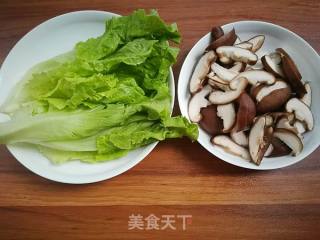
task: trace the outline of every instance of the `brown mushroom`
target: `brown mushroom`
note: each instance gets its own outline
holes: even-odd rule
[[[286,51],[281,48],[276,49],[276,50],[281,56],[282,68],[285,75],[294,92],[296,92],[297,93],[299,97],[303,97],[303,96],[306,92],[306,90],[301,80],[303,78],[302,77],[296,65],[292,59]]]
[[[236,121],[234,129],[235,133],[236,132],[242,131],[248,129],[256,115],[256,107],[254,102],[251,98],[247,93],[243,92],[237,100],[238,106]]]
[[[226,81],[230,81],[237,76],[238,73],[223,67],[216,63],[213,63],[211,66],[212,71],[220,78]]]
[[[213,88],[218,89],[225,91],[229,91],[231,90],[228,83],[226,84],[221,82],[221,79],[216,76],[212,76],[214,77],[208,79],[208,84],[213,87]]]
[[[233,46],[221,46],[216,49],[216,52],[219,57],[220,61],[221,61],[222,58],[226,58],[231,59],[234,61],[246,63],[250,65],[254,65],[258,60],[258,56],[249,50]]]
[[[289,85],[285,82],[283,81],[276,81],[273,85],[269,85],[261,87],[257,93],[255,98],[257,103],[257,111],[261,113],[264,113],[276,111],[282,107],[287,101],[290,98],[291,94],[291,89]]]
[[[265,38],[265,36],[263,35],[258,35],[253,37],[250,39],[246,41],[253,44],[251,51],[254,52],[258,51],[262,46],[264,42]]]
[[[264,55],[261,59],[261,63],[262,61],[263,66],[266,70],[267,71],[273,74],[277,77],[284,78],[284,74],[282,68],[280,64],[281,63],[281,59],[279,63],[280,54],[276,53],[272,54],[274,55]],[[279,58],[278,58],[276,54],[278,54]]]
[[[210,105],[206,107],[201,109],[200,112],[200,113],[202,117],[199,123],[202,129],[212,136],[215,136],[222,133],[223,126],[223,122],[222,121],[217,115],[217,109],[216,105]]]
[[[218,47],[223,46],[232,46],[236,40],[237,37],[235,33],[235,29],[232,29],[231,31],[226,34],[223,35],[214,41],[210,43],[210,45],[205,49],[208,51],[212,50],[216,50]]]
[[[313,115],[309,107],[300,100],[296,98],[293,98],[289,100],[286,105],[286,111],[290,113],[294,113],[296,119],[300,120],[300,121],[305,123],[307,128],[309,131],[313,129],[314,125],[314,122]]]
[[[208,96],[212,90],[212,88],[208,85],[205,86],[205,87],[201,89],[201,91],[197,93],[193,96],[192,97],[189,103],[188,109],[189,117],[192,122],[198,122],[201,120],[202,116],[200,112],[201,108],[207,107],[210,103],[206,98],[207,94]]]
[[[209,72],[211,63],[216,60],[216,55],[214,51],[210,51],[206,53],[200,58],[200,59],[197,64],[192,75],[189,86],[191,94],[192,93],[193,94],[199,91],[203,86],[202,86],[206,76]]]
[[[244,49],[251,50],[253,46],[253,44],[249,42],[245,41],[244,42],[240,42],[240,43],[233,45],[236,47],[243,48]]]
[[[273,136],[276,138],[278,138],[280,140],[289,147],[292,151],[291,151],[294,156],[298,155],[303,149],[303,144],[300,138],[294,133],[293,132],[286,129],[276,129],[274,132]]]
[[[227,103],[229,104],[219,105],[217,107],[217,114],[223,121],[223,132],[226,133],[230,132],[234,124],[236,119],[236,115],[234,105],[233,103]]]
[[[241,146],[246,147],[248,146],[248,137],[244,131],[235,132],[233,129],[230,133],[230,136],[232,140],[236,143]]]
[[[282,141],[275,137],[272,137],[271,142],[271,144],[270,143],[269,147],[271,146],[271,152],[270,152],[267,154],[265,154],[265,157],[278,157],[287,155],[291,153],[291,149],[285,144]]]
[[[276,80],[276,78],[271,74],[265,71],[259,70],[250,70],[252,71],[247,71],[239,73],[236,78],[233,79],[230,83],[230,88],[232,89],[236,88],[239,79],[242,78],[246,78],[248,81],[248,83],[255,86],[255,85],[263,83],[270,85],[274,83]]]
[[[229,70],[234,72],[239,73],[244,71],[246,67],[246,64],[241,62],[235,62],[231,68],[229,68]]]
[[[219,26],[214,26],[211,30],[211,42],[213,42],[218,39],[224,35],[224,33],[223,29]]]
[[[273,131],[272,124],[272,117],[268,116],[260,116],[253,125],[250,131],[249,136],[249,152],[252,160],[256,165],[260,165],[261,162],[263,157],[269,146],[271,141]]]
[[[247,79],[243,78],[242,77],[239,81],[238,85],[233,89],[229,91],[224,92],[222,91],[215,91],[211,93],[209,97],[209,101],[214,104],[226,104],[231,102],[238,98],[245,89],[248,83]]]
[[[218,135],[211,139],[211,141],[213,144],[218,146],[222,148],[227,152],[234,155],[242,158],[249,161],[250,160],[250,156],[248,150],[245,148],[237,144],[233,141],[230,138],[230,137],[223,135]]]

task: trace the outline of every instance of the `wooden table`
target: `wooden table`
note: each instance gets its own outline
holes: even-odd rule
[[[129,171],[110,180],[94,184],[78,186],[55,183],[39,177],[22,167],[9,153],[4,146],[0,146],[0,239],[176,239],[320,239],[320,172],[319,149],[301,163],[280,170],[259,172],[243,169],[227,164],[211,155],[197,143],[191,143],[188,139],[164,141],[142,162]],[[218,0],[214,1],[191,0],[177,1],[121,1],[96,0],[62,1],[47,0],[39,1],[13,1],[1,0],[0,5],[0,62],[2,62],[9,51],[24,34],[43,21],[57,15],[75,10],[96,9],[126,14],[138,8],[157,8],[162,18],[169,22],[176,21],[183,36],[180,55],[174,70],[177,80],[183,59],[195,42],[209,30],[212,25],[218,25],[239,20],[254,19],[269,21],[283,26],[295,32],[304,38],[319,52],[320,48],[320,4],[318,0],[311,1],[291,0],[245,1]],[[128,229],[128,221],[131,214],[147,217],[152,214],[159,218],[166,218],[162,215],[173,215],[177,229],[149,230]],[[177,215],[193,215],[186,222],[186,230],[182,229],[182,219]],[[177,103],[175,109],[178,114]]]

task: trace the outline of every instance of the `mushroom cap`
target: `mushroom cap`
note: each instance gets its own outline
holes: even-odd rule
[[[314,122],[313,115],[310,109],[307,105],[297,98],[293,98],[289,100],[286,105],[286,111],[291,113],[292,111],[297,119],[303,122],[305,122],[306,125],[308,130],[312,130],[314,126]]]
[[[242,131],[236,132],[232,130],[230,133],[230,136],[232,140],[236,143],[241,146],[246,147],[248,146],[248,137],[244,131]]]
[[[195,94],[191,99],[189,103],[188,111],[190,120],[193,122],[198,122],[201,120],[202,116],[200,112],[201,108],[207,107],[210,103],[206,98],[206,97],[212,90],[212,88],[208,85],[205,86],[205,87],[201,89],[201,91]]]
[[[282,69],[280,65],[281,61],[280,55],[278,54],[280,59],[280,63],[277,63],[279,59],[278,59],[275,54],[271,56],[275,56],[274,57],[273,59],[270,55],[266,55],[261,58],[261,61],[263,65],[266,70],[267,71],[273,74],[277,77],[284,78],[284,74]]]
[[[303,144],[300,138],[296,134],[289,130],[285,129],[276,129],[274,132],[273,136],[276,138],[277,138],[287,145],[292,151],[292,154],[295,156],[299,154],[303,149]]]
[[[214,26],[213,28],[212,26],[211,33],[211,42],[213,42],[218,39],[224,35],[224,32],[222,28],[220,27],[222,26]]]
[[[246,67],[246,64],[241,62],[234,62],[234,65],[230,68],[229,69],[229,70],[234,72],[239,73],[244,71]]]
[[[245,148],[237,144],[230,139],[230,137],[223,135],[218,135],[211,139],[211,142],[216,145],[223,148],[226,152],[230,153],[236,156],[238,156],[244,159],[249,161],[250,160],[250,156],[248,150]]]
[[[191,93],[195,93],[199,91],[202,87],[203,81],[204,83],[205,78],[208,73],[210,69],[210,64],[214,61],[216,60],[216,55],[214,51],[209,51],[202,56],[198,62],[193,72],[189,85],[189,89]]]
[[[216,52],[221,60],[222,57],[224,57],[234,60],[232,61],[236,61],[250,64],[251,65],[255,64],[258,60],[258,56],[249,50],[241,48],[234,46],[221,46],[216,49]]]
[[[272,122],[272,117],[271,119],[271,124],[268,116],[261,116],[256,120],[251,129],[249,135],[249,152],[252,160],[255,164],[260,165],[261,162],[264,155],[268,148],[271,141],[273,129],[271,126]]]
[[[253,44],[247,41],[243,41],[245,42],[241,42],[234,45],[236,47],[242,48],[244,49],[251,50],[253,46]]]
[[[221,119],[217,116],[217,106],[215,105],[210,105],[202,109],[201,107],[201,109],[200,113],[202,117],[199,123],[200,127],[205,131],[212,136],[215,136],[222,133],[223,125],[223,123]]]
[[[238,109],[237,113],[236,122],[234,129],[234,131],[242,131],[248,129],[256,115],[256,107],[254,102],[250,96],[245,92],[243,92],[237,100],[238,105]]]
[[[229,91],[231,90],[229,86],[229,84],[227,84],[221,83],[219,78],[215,76],[213,78],[209,78],[208,80],[208,84],[212,86],[213,88],[218,89],[225,91]]]
[[[237,83],[238,85],[238,80],[241,78],[245,78],[247,79],[249,84],[254,85],[260,84],[263,83],[270,85],[274,83],[275,83],[276,79],[273,75],[265,71],[261,70],[249,70],[251,71],[247,71],[239,73],[236,78],[233,79],[230,83],[230,88],[232,89],[236,88]]]
[[[218,64],[214,62],[211,66],[212,71],[220,78],[224,80],[229,82],[230,81],[237,76],[238,73],[223,67]]]
[[[303,96],[306,92],[306,90],[301,80],[302,77],[296,65],[293,60],[285,50],[281,48],[277,48],[276,50],[281,56],[282,68],[285,75],[293,90],[293,91],[297,93],[299,97],[303,97]]]
[[[225,133],[229,132],[232,128],[234,124],[236,119],[236,115],[234,105],[233,103],[227,103],[229,104],[219,105],[217,107],[217,114],[223,121],[223,132]]]
[[[273,112],[276,111],[282,107],[287,101],[290,98],[291,94],[291,89],[289,85],[285,82],[283,81],[277,81],[272,85],[270,85],[264,86],[260,88],[256,95],[257,107],[257,111],[261,113]]]
[[[232,46],[236,40],[237,37],[235,33],[235,29],[232,29],[231,31],[223,35],[214,41],[210,43],[210,44],[206,49],[207,51],[212,50],[216,50],[218,47],[223,46]]]
[[[222,91],[215,91],[211,93],[209,97],[209,101],[214,104],[226,104],[231,102],[238,98],[240,95],[245,89],[247,85],[247,79],[243,78],[242,77],[239,81],[239,84],[238,84],[236,89],[224,92]]]
[[[263,35],[258,35],[253,37],[250,39],[246,41],[253,44],[251,45],[253,45],[251,50],[254,52],[258,51],[262,46],[264,42],[265,38],[265,36]]]
[[[276,137],[272,137],[271,142],[268,149],[272,146],[270,150],[269,151],[271,150],[272,151],[267,154],[268,150],[267,151],[265,154],[266,157],[278,157],[287,155],[291,153],[292,151],[289,147]]]

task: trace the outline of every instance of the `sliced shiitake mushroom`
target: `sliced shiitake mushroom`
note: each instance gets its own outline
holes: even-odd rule
[[[210,105],[206,107],[201,109],[200,112],[200,113],[202,117],[199,123],[202,129],[212,136],[215,136],[222,133],[223,126],[223,122],[222,121],[217,115],[217,106],[215,105]]]
[[[223,132],[225,133],[230,132],[234,124],[236,119],[236,115],[234,105],[233,103],[227,103],[229,104],[219,105],[217,107],[217,114],[223,121]]]
[[[290,98],[291,94],[291,89],[289,85],[285,82],[283,81],[277,81],[272,85],[268,85],[261,87],[257,93],[255,98],[257,102],[257,111],[261,113],[264,113],[276,111],[282,107],[287,101]]]
[[[256,165],[260,165],[262,159],[270,144],[273,132],[272,123],[273,122],[272,117],[268,116],[261,116],[256,120],[251,129],[249,135],[249,152],[252,160]]]
[[[254,99],[256,99],[256,96],[261,89],[266,86],[270,86],[266,84],[261,83],[263,84],[261,84],[257,83],[256,85],[252,85],[250,89],[250,96]]]
[[[246,41],[233,45],[236,47],[243,48],[244,49],[251,50],[253,46],[253,44],[247,41]]]
[[[211,31],[211,42],[213,42],[218,39],[224,35],[224,33],[223,29],[219,26],[216,26],[212,28]]]
[[[189,112],[189,117],[192,122],[198,122],[201,120],[202,116],[200,112],[201,108],[207,107],[210,103],[206,98],[207,94],[208,96],[212,90],[212,88],[208,85],[206,85],[206,86],[202,88],[200,92],[197,93],[193,96],[192,97],[189,103],[188,114]]]
[[[206,76],[209,72],[211,63],[216,60],[216,55],[214,51],[210,51],[206,53],[200,58],[200,59],[197,64],[192,75],[189,86],[190,90],[190,92],[194,94],[195,93],[199,91],[201,89]]]
[[[264,152],[264,157],[269,157],[272,153],[274,149],[273,145],[270,143],[270,144],[265,153]]]
[[[235,62],[233,66],[230,68],[229,69],[229,70],[234,72],[239,73],[244,71],[246,67],[246,64],[241,62]]]
[[[207,76],[208,78],[223,84],[229,84],[229,81],[222,79],[219,77],[212,71],[213,72],[210,72]]]
[[[216,50],[218,47],[223,46],[232,46],[236,40],[236,38],[237,38],[235,33],[235,29],[232,29],[231,31],[223,35],[211,43],[210,44],[206,49],[207,51],[212,50]]]
[[[216,52],[218,55],[221,62],[221,58],[226,58],[231,59],[234,61],[246,63],[250,65],[254,65],[258,60],[258,56],[249,50],[233,46],[222,46],[216,49]]]
[[[262,63],[260,59],[258,59],[258,60],[255,64],[251,66],[247,65],[245,69],[245,71],[258,70],[264,70],[263,64]]]
[[[246,147],[248,146],[248,137],[244,131],[241,131],[237,132],[233,130],[230,132],[230,136],[232,140],[236,143],[241,146]]]
[[[309,83],[305,83],[304,85],[306,90],[306,92],[301,99],[301,101],[305,103],[308,107],[310,107],[312,102],[312,92],[311,87]]]
[[[264,42],[265,38],[265,36],[263,35],[258,35],[253,37],[250,39],[246,41],[253,44],[251,51],[254,52],[258,51],[262,46]]]
[[[295,117],[293,113],[283,112],[272,112],[265,114],[271,116],[274,122],[274,123],[278,122],[278,120],[284,117],[289,119],[289,121],[293,121]]]
[[[286,51],[281,48],[276,49],[276,50],[281,56],[282,68],[285,75],[293,90],[293,91],[297,93],[299,97],[303,97],[303,96],[306,92],[306,90],[301,80],[303,78],[302,77],[296,65],[292,59]]]
[[[286,111],[291,113],[292,111],[294,114],[296,119],[297,119],[305,123],[307,127],[308,130],[311,131],[313,129],[314,123],[313,115],[309,107],[304,103],[300,100],[296,98],[293,98],[289,100],[286,105]]]
[[[277,138],[287,145],[292,151],[292,154],[295,156],[299,154],[302,150],[303,148],[303,144],[300,138],[296,134],[289,130],[285,129],[276,129],[273,134],[274,137]]]
[[[305,123],[302,122],[298,120],[296,120],[293,124],[293,126],[297,129],[297,133],[299,137],[303,135],[302,134],[306,132],[307,131],[307,127],[306,127]]]
[[[242,131],[248,129],[256,115],[256,107],[254,102],[250,96],[245,92],[243,92],[237,100],[238,105],[238,109],[237,113],[236,122],[235,126],[233,130],[236,132]]]
[[[294,122],[294,115],[286,115],[288,116],[284,116],[279,119],[276,124],[276,128],[282,128],[292,131],[297,134],[298,132],[297,128],[293,126]]]
[[[223,67],[216,63],[213,63],[211,66],[212,71],[220,78],[226,81],[230,81],[237,76],[238,73],[234,72],[233,71]]]
[[[211,77],[213,78],[208,78],[208,84],[213,87],[213,88],[218,89],[225,91],[229,91],[231,90],[228,83],[226,84],[221,82],[221,79],[216,76]]]
[[[281,128],[289,130],[293,132],[299,136],[301,138],[303,138],[302,134],[306,132],[306,127],[305,123],[302,122],[298,120],[293,119],[295,118],[282,117],[283,118],[280,118],[276,125],[276,128]]]
[[[225,151],[234,155],[242,158],[249,161],[250,160],[250,156],[248,150],[245,148],[237,144],[233,141],[230,138],[230,137],[223,135],[218,135],[211,139],[211,141],[213,144],[218,146],[224,149]]]
[[[272,55],[264,55],[261,59],[261,61],[265,70],[273,74],[277,77],[284,78],[284,74],[282,68],[280,64],[281,63],[281,59],[279,63],[280,54],[279,53],[275,53]],[[278,58],[277,56],[278,54]]]
[[[291,153],[292,151],[289,147],[276,137],[272,137],[271,142],[268,149],[265,154],[265,157],[278,157],[287,155]]]
[[[247,79],[244,78],[240,78],[238,83],[235,89],[228,91],[225,92],[221,91],[215,91],[211,93],[209,97],[209,101],[214,104],[226,104],[231,102],[238,98],[240,95],[245,89],[248,83]]]
[[[235,89],[238,83],[238,80],[241,78],[245,78],[247,79],[249,84],[254,85],[265,83],[269,85],[275,83],[276,79],[273,75],[265,71],[259,70],[250,70],[252,71],[247,71],[239,73],[236,78],[233,79],[230,83],[230,87],[231,89]]]
[[[223,64],[224,65],[228,65],[232,64],[233,60],[230,58],[222,56],[222,57],[219,58],[219,62]]]

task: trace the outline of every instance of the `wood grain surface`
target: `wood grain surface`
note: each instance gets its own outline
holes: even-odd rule
[[[35,175],[19,164],[3,146],[0,147],[0,239],[175,239],[320,239],[320,174],[319,149],[302,162],[283,169],[271,171],[255,171],[238,168],[228,164],[211,155],[197,143],[192,143],[187,139],[165,141],[159,144],[154,151],[139,164],[129,171],[113,179],[94,184],[78,186],[55,183]],[[161,16],[168,22],[177,22],[183,37],[180,54],[174,72],[177,81],[181,65],[187,53],[198,39],[209,31],[210,27],[240,20],[262,20],[281,25],[297,33],[310,43],[316,51],[320,52],[320,2],[316,0],[303,1],[299,0],[237,1],[225,0],[205,1],[201,0],[167,1],[100,1],[96,0],[52,1],[46,0],[28,1],[0,0],[0,63],[2,63],[9,51],[19,39],[31,29],[43,21],[60,14],[76,10],[95,9],[109,11],[121,14],[128,14],[137,8],[158,9]],[[184,231],[176,221],[177,229],[151,230],[128,230],[128,221],[131,214],[146,216],[153,214],[159,218],[163,215],[193,215]],[[175,114],[179,113],[176,101]]]

